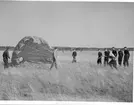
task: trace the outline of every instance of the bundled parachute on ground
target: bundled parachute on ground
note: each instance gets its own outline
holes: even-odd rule
[[[24,62],[24,61],[37,63],[40,62],[47,63],[51,63],[52,61],[52,57],[53,51],[50,47],[46,41],[39,37],[33,36],[34,37],[28,36],[26,37],[25,37],[19,41],[19,42],[16,46],[14,50],[12,55],[12,59],[11,60],[13,65],[19,64],[20,62]]]

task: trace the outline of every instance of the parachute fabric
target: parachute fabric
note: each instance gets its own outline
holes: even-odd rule
[[[50,47],[46,41],[39,37],[35,36],[28,36],[26,37],[25,37],[19,41],[19,42],[14,49],[12,56],[12,64],[15,65],[20,63],[18,59],[23,58],[23,61],[22,62],[26,61],[29,62],[39,63],[40,62],[47,63],[51,63],[52,61],[53,50]]]

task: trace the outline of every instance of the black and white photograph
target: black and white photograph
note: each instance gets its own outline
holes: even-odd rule
[[[125,102],[133,103],[133,67],[134,35],[134,2],[110,2],[76,1],[75,2],[71,1],[4,1],[0,1],[0,101],[54,101],[67,102],[71,101],[76,102]]]

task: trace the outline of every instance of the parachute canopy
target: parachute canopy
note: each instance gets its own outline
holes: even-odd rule
[[[19,64],[20,62],[24,62],[24,61],[37,63],[41,62],[46,63],[51,63],[52,61],[53,51],[50,47],[46,41],[39,37],[33,36],[34,37],[30,36],[27,36],[25,37],[19,41],[19,42],[14,49],[13,53],[12,54],[12,58],[11,60],[13,65]]]

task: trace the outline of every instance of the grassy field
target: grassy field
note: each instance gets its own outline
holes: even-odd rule
[[[118,70],[114,69],[112,69],[109,67],[100,66],[96,65],[97,53],[98,52],[93,51],[87,52],[89,51],[84,51],[82,52],[78,52],[78,63],[74,64],[71,63],[72,58],[71,57],[71,53],[69,52],[58,52],[58,66],[59,64],[57,71],[54,67],[50,72],[49,67],[51,65],[39,64],[35,64],[25,63],[16,68],[11,68],[4,70],[3,68],[2,57],[0,57],[0,99],[3,100],[45,100],[54,101],[52,100],[61,101],[88,101],[121,102],[132,102],[133,96],[133,55],[131,51],[130,65],[128,68],[120,67],[118,67]],[[11,54],[13,52],[10,52],[10,56]],[[1,54],[2,56],[2,51]]]

